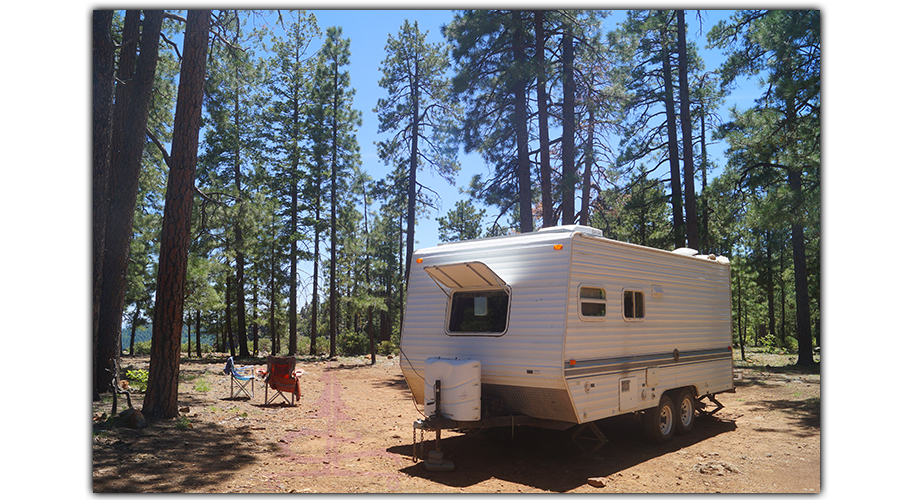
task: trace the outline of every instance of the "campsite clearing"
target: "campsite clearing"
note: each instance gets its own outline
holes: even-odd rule
[[[395,493],[640,492],[807,493],[820,491],[820,376],[817,368],[811,371],[788,367],[797,357],[750,352],[751,365],[734,360],[742,378],[735,381],[736,392],[718,396],[725,408],[711,418],[699,418],[693,431],[661,445],[649,443],[635,418],[623,416],[597,422],[610,441],[592,457],[583,457],[567,432],[525,427],[489,429],[475,435],[445,431],[441,441],[445,456],[457,466],[453,472],[426,472],[420,448],[414,458],[413,439],[420,445],[422,435],[411,426],[421,416],[401,373],[398,359],[381,357],[373,367],[362,357],[331,360],[300,357],[297,365],[306,371],[301,380],[302,398],[296,407],[263,406],[263,386],[256,382],[254,398],[229,400],[229,380],[222,372],[226,355],[182,360],[179,405],[183,412],[179,419],[153,421],[143,430],[117,426],[102,414],[110,411],[110,400],[93,404],[94,421],[92,482],[93,492],[226,492]],[[123,369],[148,369],[148,357],[122,358]],[[424,432],[424,453],[432,449],[434,433]],[[131,394],[136,408],[141,408],[141,394]],[[125,406],[124,398],[119,398],[119,410]]]

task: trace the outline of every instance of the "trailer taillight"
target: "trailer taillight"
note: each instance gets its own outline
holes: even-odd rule
[[[563,245],[561,244],[555,244],[553,248],[558,251],[563,249]]]

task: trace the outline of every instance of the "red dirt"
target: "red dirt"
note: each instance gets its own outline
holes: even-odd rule
[[[297,406],[263,406],[263,386],[257,383],[255,398],[230,400],[222,356],[202,361],[183,359],[179,404],[184,411],[180,419],[151,421],[146,429],[128,429],[101,415],[110,410],[110,402],[94,403],[93,492],[250,492],[373,493],[628,492],[818,493],[820,489],[820,375],[787,368],[745,368],[734,393],[717,397],[726,407],[711,418],[699,418],[692,432],[659,446],[648,442],[634,417],[618,417],[597,423],[610,441],[592,457],[584,458],[567,433],[526,427],[491,429],[474,435],[443,431],[442,448],[457,470],[450,472],[429,472],[413,454],[413,439],[420,441],[419,431],[413,433],[412,422],[421,417],[401,374],[398,360],[381,357],[374,367],[361,357],[330,361],[301,358],[297,366],[304,369],[301,400]],[[146,369],[148,358],[123,358],[123,365]],[[425,432],[425,453],[433,448],[434,433]],[[603,478],[604,486],[594,486],[590,478]],[[756,353],[757,366],[770,361]],[[133,394],[136,408],[140,408],[140,394]]]

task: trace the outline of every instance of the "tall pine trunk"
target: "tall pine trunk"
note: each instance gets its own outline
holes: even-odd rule
[[[411,265],[411,261],[414,250],[417,194],[418,148],[419,123],[418,76],[418,58],[415,62],[414,76],[410,91],[412,95],[413,102],[411,140],[408,181],[407,204],[407,228],[406,251],[406,266],[405,281],[408,282]]]
[[[330,236],[330,256],[329,269],[330,273],[329,294],[330,332],[329,357],[334,358],[336,354],[336,338],[338,329],[337,320],[337,308],[338,304],[337,297],[336,267],[337,259],[337,198],[338,144],[339,83],[338,79],[339,75],[337,60],[335,61],[333,71],[333,92],[332,107],[333,111],[332,120],[332,148],[330,198],[331,203]]]
[[[686,228],[688,247],[700,250],[701,246],[696,205],[694,182],[693,148],[692,135],[692,123],[690,113],[690,96],[688,78],[686,35],[686,28],[684,16],[684,10],[677,10],[678,52],[680,106],[682,137],[684,188]]]
[[[588,118],[587,131],[588,137],[584,144],[584,165],[582,181],[582,198],[580,218],[580,223],[586,226],[590,225],[591,180],[594,160],[594,152],[593,148],[594,142],[595,112],[593,105],[588,105]]]
[[[241,357],[249,357],[247,345],[245,285],[244,270],[245,266],[244,243],[242,228],[243,217],[245,211],[242,190],[242,182],[241,155],[242,151],[241,138],[241,91],[240,62],[235,63],[235,85],[234,116],[235,136],[234,151],[235,155],[234,164],[234,174],[236,194],[239,200],[238,205],[238,215],[234,223],[235,241],[235,272],[236,276],[235,291],[237,323],[237,330],[238,352]],[[240,33],[240,22],[237,11],[235,11],[235,21],[236,25],[235,38],[235,45],[239,45]]]
[[[666,13],[661,13],[662,26],[660,34],[660,41],[662,49],[662,58],[665,95],[665,108],[667,120],[668,155],[670,164],[671,186],[671,201],[673,212],[674,245],[676,249],[685,245],[685,226],[682,201],[681,174],[678,162],[679,158],[677,137],[676,116],[674,102],[673,78],[668,46],[668,19]]]
[[[791,237],[793,256],[796,300],[798,355],[797,365],[806,366],[814,364],[812,349],[812,341],[810,303],[808,287],[808,274],[806,261],[804,232],[803,225],[797,217],[796,222],[791,224]],[[789,185],[795,201],[796,213],[800,213],[802,205],[801,173],[799,169],[792,168],[788,170],[789,180]]]
[[[514,84],[514,102],[515,130],[517,150],[517,173],[519,197],[520,221],[520,233],[534,232],[531,197],[530,159],[528,155],[527,102],[527,84],[524,74],[524,68],[527,62],[526,53],[526,45],[523,26],[524,22],[522,11],[514,11],[515,20],[514,37],[514,64],[522,74],[517,79]]]
[[[321,182],[319,182],[316,195],[315,216],[315,226],[313,262],[311,309],[310,348],[310,355],[314,356],[318,355],[317,347],[318,325],[319,297],[318,293],[319,287],[318,281],[319,275],[319,264],[320,256],[319,243],[321,236],[320,225],[321,211],[320,207],[321,201]]]
[[[126,14],[122,53],[119,65],[119,74],[113,123],[108,191],[109,197],[106,224],[106,240],[97,328],[97,341],[95,345],[94,392],[107,392],[116,373],[125,298],[126,278],[139,178],[144,146],[146,142],[146,129],[158,56],[159,38],[163,15],[163,11],[146,11],[139,43],[138,34],[140,11],[128,11]],[[138,45],[140,45],[140,56],[136,55]]]
[[[200,359],[202,358],[202,353],[201,340],[200,327],[201,313],[199,307],[195,312],[195,328],[196,346],[196,350],[197,358]]]
[[[549,227],[555,225],[552,194],[552,180],[549,147],[549,129],[548,106],[546,94],[546,70],[544,48],[544,11],[538,10],[534,12],[535,24],[535,57],[538,72],[537,85],[537,98],[539,137],[541,195],[542,215],[542,227]]]
[[[299,156],[297,152],[297,142],[295,138],[292,154],[290,197],[291,208],[290,221],[290,254],[289,289],[289,302],[288,325],[289,329],[288,342],[288,356],[295,356],[297,349],[297,287],[298,250],[296,236],[298,232],[298,207],[299,203],[298,182]],[[299,103],[296,95],[293,101],[292,123],[295,127],[299,120]]]
[[[172,150],[163,221],[160,239],[160,253],[148,385],[143,407],[144,415],[160,418],[173,418],[178,414],[177,399],[183,313],[193,199],[206,61],[210,15],[209,10],[195,11],[188,11],[184,47],[184,53],[180,76],[173,133]]]
[[[565,26],[562,36],[563,69],[562,148],[561,208],[563,225],[575,224],[575,192],[577,176],[575,165],[575,89],[574,66],[574,44],[570,26]]]
[[[115,45],[111,35],[111,23],[113,16],[113,10],[98,10],[93,12],[92,69],[93,82],[92,123],[92,149],[92,248],[93,252],[92,301],[92,328],[93,364],[95,374],[99,365],[97,355],[99,317],[106,238],[106,225],[108,206],[112,129],[112,114],[114,87]],[[94,400],[99,400],[99,392],[95,386],[92,391]]]
[[[226,278],[225,311],[225,333],[224,337],[230,354],[233,358],[236,355],[234,337],[232,317],[232,304],[233,286],[232,288],[233,279],[229,272],[229,274]]]

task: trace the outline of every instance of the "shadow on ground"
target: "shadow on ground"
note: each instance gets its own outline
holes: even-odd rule
[[[427,471],[422,461],[400,471],[406,474],[426,479],[449,486],[463,488],[494,478],[553,492],[567,492],[587,484],[587,477],[606,477],[657,457],[674,452],[720,434],[737,430],[734,421],[715,418],[699,418],[690,434],[676,437],[664,445],[649,444],[644,436],[641,424],[630,415],[605,420],[596,424],[610,441],[595,454],[587,458],[570,438],[573,430],[559,431],[527,427],[489,429],[475,435],[458,435],[442,440],[441,447],[445,454],[445,459],[452,461],[457,469],[453,473]],[[411,445],[388,448],[389,452],[411,457],[413,453]],[[434,434],[426,434],[425,453],[434,449]],[[556,470],[556,474],[547,474],[547,470]]]
[[[800,436],[818,435],[820,432],[820,412],[821,402],[819,396],[800,400],[789,400],[785,399],[775,400],[763,400],[752,403],[753,405],[766,411],[779,411],[785,413],[794,424],[791,432]]]
[[[231,479],[235,471],[253,461],[253,454],[261,452],[263,447],[253,439],[249,429],[234,429],[224,432],[222,427],[209,423],[189,423],[186,419],[150,420],[148,428],[138,429],[107,425],[95,426],[93,441],[93,491],[126,493],[202,491],[202,487],[220,484]]]

